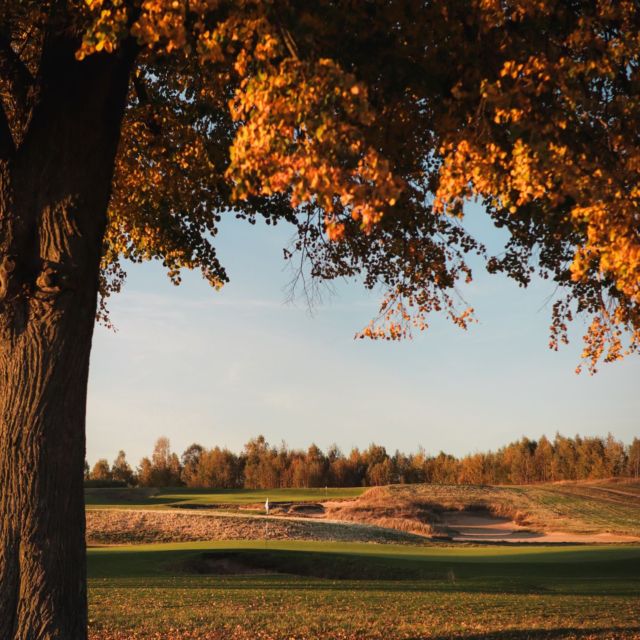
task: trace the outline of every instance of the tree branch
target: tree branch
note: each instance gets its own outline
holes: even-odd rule
[[[3,161],[9,160],[15,151],[15,145],[5,110],[0,104],[0,162]]]
[[[162,127],[153,108],[147,89],[140,74],[133,72],[133,85],[139,104],[148,108],[149,110],[149,116],[146,121],[146,123],[150,131],[156,136],[162,134]]]
[[[28,104],[30,91],[34,83],[34,79],[30,72],[11,45],[10,38],[4,33],[0,33],[0,87],[11,102],[11,107],[15,114],[15,121],[23,124],[28,118]]]

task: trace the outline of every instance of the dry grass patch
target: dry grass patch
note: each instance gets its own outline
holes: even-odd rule
[[[325,517],[331,520],[351,522],[393,529],[404,532],[422,536],[431,536],[434,532],[433,528],[429,522],[430,512],[409,493],[394,491],[392,487],[372,487],[357,499],[350,501],[330,502],[324,503]]]
[[[373,524],[423,536],[446,534],[443,514],[453,511],[484,512],[497,517],[511,520],[520,526],[543,532],[555,531],[586,535],[614,534],[640,536],[640,496],[638,483],[591,482],[587,483],[563,483],[522,486],[398,485],[371,488],[356,500],[324,503],[325,517],[333,520]]]
[[[300,520],[244,516],[232,516],[212,513],[175,511],[96,509],[87,512],[87,542],[94,545],[163,542],[179,542],[221,540],[255,540],[260,539],[326,541],[350,541],[392,543],[416,543],[419,539],[405,532],[355,524],[340,524],[315,520]]]

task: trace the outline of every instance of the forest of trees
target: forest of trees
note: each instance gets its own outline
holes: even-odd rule
[[[197,488],[282,488],[372,486],[401,483],[484,484],[521,484],[567,480],[579,480],[615,477],[640,477],[640,438],[636,438],[628,445],[613,437],[565,437],[557,434],[552,441],[543,435],[537,442],[524,437],[494,452],[474,453],[460,458],[441,452],[436,456],[429,455],[421,448],[417,453],[405,454],[399,451],[390,455],[383,446],[372,444],[365,450],[355,448],[346,456],[335,444],[325,452],[313,444],[305,451],[288,448],[286,444],[271,446],[262,435],[249,441],[239,455],[225,448],[216,447],[209,449],[194,443],[179,456],[171,450],[167,437],[158,438],[151,456],[143,458],[135,472],[127,463],[124,451],[120,451],[112,466],[106,459],[99,459],[91,469],[85,463],[85,478],[89,485],[116,483],[149,487],[182,486]]]

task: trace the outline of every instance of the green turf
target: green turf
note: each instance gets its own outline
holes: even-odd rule
[[[261,490],[243,489],[200,489],[178,488],[156,489],[85,489],[85,501],[88,508],[144,508],[205,507],[215,505],[237,506],[255,504],[263,504],[268,497],[271,503],[284,502],[303,502],[330,499],[353,498],[362,494],[365,489],[361,487],[348,488],[278,489]]]
[[[618,531],[633,535],[640,535],[640,497],[637,493],[637,484],[612,485],[619,488],[612,489],[607,486],[579,484],[551,484],[540,487],[533,487],[524,489],[531,498],[540,504],[548,507],[568,522],[581,522],[586,524],[589,529],[599,529],[603,531]]]
[[[330,638],[445,638],[457,636],[497,639],[551,637],[633,638],[640,633],[640,546],[498,547],[417,547],[345,543],[243,541],[148,545],[89,549],[91,627],[94,638],[248,638],[326,640]],[[182,569],[206,553],[236,553],[239,558],[274,573],[228,576],[188,575]]]

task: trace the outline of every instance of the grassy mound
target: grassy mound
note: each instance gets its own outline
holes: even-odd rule
[[[222,540],[247,540],[276,539],[281,540],[352,541],[398,543],[419,543],[420,539],[408,533],[366,525],[333,523],[320,520],[294,520],[213,513],[200,511],[194,512],[170,510],[107,510],[88,510],[86,518],[87,540],[89,544],[117,544]]]
[[[327,517],[339,520],[376,524],[414,533],[438,533],[442,528],[442,513],[448,511],[485,512],[495,516],[509,518],[518,524],[542,531],[556,530],[585,535],[596,535],[606,533],[635,536],[640,536],[640,482],[606,482],[546,484],[526,486],[478,486],[456,485],[396,485],[372,488],[354,500],[325,505]]]

